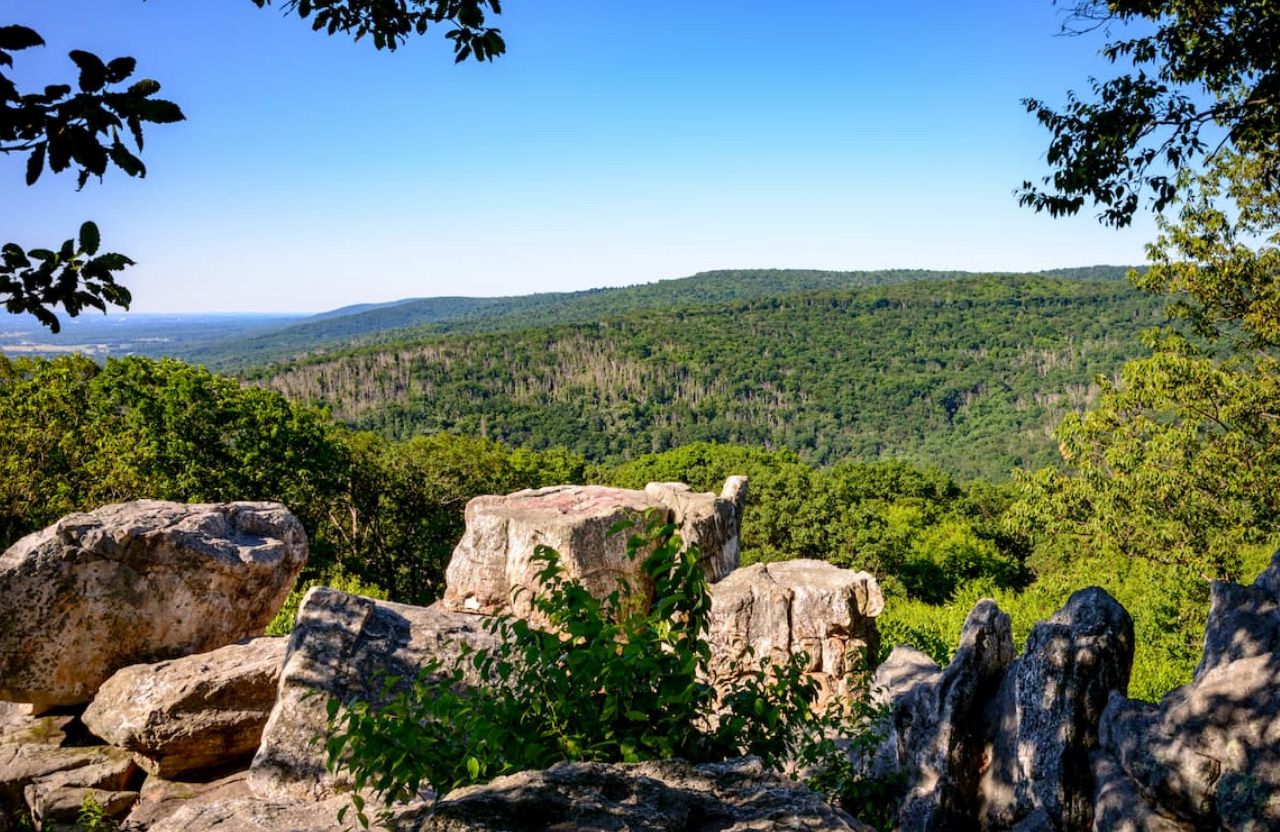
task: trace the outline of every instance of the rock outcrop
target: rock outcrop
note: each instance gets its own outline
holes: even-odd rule
[[[893,656],[877,674],[876,686],[885,690],[893,703],[890,756],[891,765],[907,777],[906,793],[900,814],[901,832],[925,832],[975,828],[978,805],[978,784],[987,741],[982,711],[995,695],[1015,655],[1010,618],[991,600],[983,600],[969,613],[962,630],[959,647],[948,667],[935,670],[918,661],[918,654]]]
[[[867,573],[841,569],[823,561],[799,560],[755,565],[739,569],[711,587],[711,617],[709,638],[713,657],[713,675],[718,678],[729,677],[764,658],[781,665],[802,652],[808,656],[808,670],[828,695],[843,695],[846,675],[856,669],[868,652],[873,658],[879,646],[875,619],[883,610],[884,600],[876,580]]]
[[[132,664],[152,662],[208,651],[259,634],[280,607],[305,562],[308,548],[302,527],[284,507],[268,503],[189,505],[167,502],[145,501],[105,506],[90,513],[69,515],[50,527],[19,540],[0,557],[0,699],[51,705],[86,703],[116,670]]]
[[[1116,764],[1118,771],[1109,770],[1105,759],[1099,765],[1111,775],[1112,790],[1128,789],[1140,795],[1153,815],[1200,829],[1213,828],[1236,832],[1260,832],[1280,828],[1280,559],[1279,552],[1251,587],[1215,582],[1206,630],[1205,653],[1191,683],[1167,694],[1157,706],[1113,696],[1104,713],[1101,728],[1101,750]]]
[[[318,587],[305,596],[289,641],[278,689],[277,698],[251,766],[249,784],[256,795],[267,798],[323,800],[342,787],[324,767],[323,746],[315,740],[327,731],[326,703],[332,699],[345,703],[358,699],[377,702],[381,697],[387,676],[412,681],[429,662],[437,659],[448,668],[464,647],[475,649],[494,646],[496,638],[485,629],[482,617],[448,611],[437,605],[425,608],[374,600]]]
[[[559,486],[518,492],[504,496],[480,496],[467,503],[465,535],[454,550],[446,575],[445,608],[457,611],[490,614],[512,612],[523,617],[529,616],[531,595],[541,587],[536,577],[542,566],[533,557],[542,544],[557,551],[567,576],[579,579],[588,590],[601,599],[616,590],[621,579],[640,595],[652,591],[640,571],[640,560],[628,557],[627,542],[631,533],[607,534],[616,524],[627,521],[642,529],[648,512],[662,522],[681,520],[683,540],[699,545],[704,572],[715,581],[738,566],[740,520],[747,479],[735,476],[726,483],[722,496],[694,493],[680,483],[653,483],[644,492],[600,486]]]
[[[1055,830],[1088,830],[1093,822],[1094,779],[1089,756],[1097,746],[1099,721],[1110,697],[1126,693],[1134,655],[1134,632],[1131,617],[1109,594],[1095,587],[1075,593],[1063,608],[1033,628],[1022,656],[1013,662],[985,715],[989,742],[980,789],[982,829],[1009,829],[1041,810]]]
[[[142,769],[166,779],[188,778],[250,761],[259,746],[263,729],[275,704],[286,644],[284,638],[262,638],[175,660],[127,667],[114,674],[102,687],[81,718],[95,735],[118,747],[131,751]]]
[[[748,477],[734,476],[727,479],[719,496],[710,493],[694,492],[687,484],[667,482],[648,484],[644,492],[670,510],[669,520],[677,526],[680,536],[686,545],[696,545],[700,552],[699,564],[709,581],[715,583],[736,570],[740,562],[740,526],[747,497]]]

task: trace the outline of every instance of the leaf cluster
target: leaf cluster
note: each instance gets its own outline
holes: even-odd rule
[[[471,57],[478,61],[490,61],[505,53],[506,48],[499,29],[485,26],[487,12],[502,14],[500,0],[285,0],[282,5],[286,11],[296,13],[301,19],[310,19],[313,31],[350,35],[357,41],[369,35],[376,49],[394,51],[412,35],[424,35],[432,27],[446,22],[453,27],[444,36],[453,43],[455,62],[459,63]],[[273,4],[271,0],[252,0],[260,8]]]
[[[78,243],[73,239],[65,241],[57,250],[41,249],[24,250],[13,242],[0,246],[0,293],[7,311],[15,314],[30,313],[57,334],[61,327],[53,308],[60,305],[73,318],[86,308],[95,308],[105,312],[107,303],[127,307],[131,301],[131,293],[116,281],[116,273],[133,264],[132,260],[118,253],[99,253],[100,235],[95,223],[87,222],[80,227]]]
[[[152,79],[140,79],[124,87],[136,70],[136,59],[126,56],[107,61],[84,50],[72,50],[68,55],[78,70],[77,91],[68,84],[47,85],[42,91],[23,94],[6,74],[0,73],[0,153],[27,153],[26,184],[33,185],[47,166],[54,174],[75,167],[79,187],[83,187],[91,176],[102,177],[111,163],[132,177],[145,176],[146,168],[135,153],[143,150],[143,123],[174,123],[185,118],[177,104],[155,97],[161,85]],[[0,66],[12,67],[12,52],[45,44],[38,32],[20,25],[0,26]],[[125,139],[132,138],[132,149]]]
[[[1247,153],[1275,152],[1280,131],[1280,20],[1270,0],[1075,0],[1069,24],[1087,22],[1086,30],[1136,27],[1145,34],[1115,37],[1101,51],[1112,63],[1130,63],[1132,70],[1109,80],[1091,82],[1091,95],[1083,98],[1070,93],[1062,110],[1031,98],[1023,104],[1052,135],[1047,158],[1054,171],[1039,186],[1026,181],[1018,193],[1021,203],[1057,216],[1076,213],[1089,201],[1101,208],[1100,220],[1114,226],[1126,226],[1140,207],[1141,195],[1147,194],[1156,212],[1172,204],[1179,190],[1178,173],[1225,144]]]

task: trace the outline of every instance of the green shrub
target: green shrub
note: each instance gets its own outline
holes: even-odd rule
[[[94,793],[90,792],[84,796],[79,809],[76,821],[73,827],[73,832],[117,832],[120,823],[108,815],[102,804],[98,802]]]
[[[567,578],[554,550],[538,549],[540,591],[531,599],[533,610],[548,621],[545,629],[512,617],[495,618],[489,625],[500,637],[496,648],[468,655],[448,669],[432,663],[409,686],[387,679],[383,705],[359,701],[346,708],[329,702],[328,765],[349,772],[356,792],[373,790],[390,803],[416,794],[424,784],[438,793],[514,771],[545,768],[561,760],[627,762],[678,757],[697,763],[754,753],[777,771],[793,763],[826,776],[818,785],[837,798],[845,788],[856,793],[855,770],[835,736],[868,736],[876,713],[870,706],[816,708],[817,684],[804,673],[808,658],[800,655],[781,667],[760,663],[716,690],[709,682],[710,648],[706,638],[711,601],[694,546],[685,550],[670,524],[629,540],[630,556],[644,558],[640,569],[652,594],[623,583],[603,601],[594,597],[575,579]],[[471,690],[463,684],[468,662],[489,684]],[[361,825],[369,824],[359,795],[352,799]]]

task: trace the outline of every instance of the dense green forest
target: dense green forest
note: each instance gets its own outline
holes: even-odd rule
[[[535,327],[589,323],[630,313],[736,301],[821,290],[838,290],[948,279],[973,275],[960,271],[896,270],[867,271],[771,270],[724,270],[700,273],[689,277],[629,286],[497,298],[433,297],[337,309],[261,333],[231,338],[220,343],[192,346],[175,356],[224,372],[241,371],[268,363],[292,360],[300,356],[348,351],[353,345],[391,344],[433,336],[503,332]],[[1120,280],[1127,267],[1097,266],[1043,271],[1042,276],[1067,279]]]
[[[731,302],[653,309],[584,323],[461,337],[443,337],[361,350],[259,372],[257,381],[299,402],[326,407],[345,423],[397,439],[445,431],[488,436],[520,447],[567,449],[598,462],[612,463],[701,441],[791,450],[807,463],[825,465],[848,460],[901,459],[940,468],[962,478],[1007,479],[1012,468],[1038,468],[1058,460],[1051,429],[1067,412],[1088,406],[1097,396],[1096,375],[1112,376],[1137,348],[1137,332],[1164,319],[1163,303],[1119,281],[1030,277],[965,276],[855,289],[778,295]]]

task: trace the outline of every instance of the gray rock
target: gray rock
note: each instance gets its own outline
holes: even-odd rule
[[[711,615],[709,639],[712,649],[712,672],[716,679],[731,678],[745,666],[766,658],[779,665],[804,652],[808,657],[808,671],[829,695],[844,696],[846,675],[857,669],[861,658],[878,650],[879,640],[875,619],[883,609],[883,597],[875,578],[867,573],[841,569],[823,561],[796,560],[750,566],[735,571],[711,587]]]
[[[820,830],[871,830],[800,784],[765,770],[757,758],[745,758],[724,763],[695,766],[676,760],[625,765],[590,763],[562,763],[542,772],[525,772],[497,779],[486,785],[469,787],[450,793],[412,827],[417,832],[526,832],[533,830],[628,830],[638,832],[774,830],[816,832]]]
[[[649,483],[644,492],[670,508],[671,521],[678,526],[681,537],[686,545],[696,545],[700,552],[699,565],[709,581],[715,583],[738,568],[740,561],[740,527],[748,491],[748,477],[734,476],[727,479],[719,496],[709,493],[693,492],[688,485],[681,483]]]
[[[215,800],[192,799],[149,827],[149,832],[336,832],[340,830],[356,828],[350,816],[342,824],[338,819],[338,812],[351,804],[347,797],[332,798],[322,802],[277,800],[265,800],[241,797]]]
[[[103,746],[66,748],[40,744],[0,745],[0,807],[12,816],[26,811],[25,791],[34,784],[41,784],[46,790],[61,787],[94,789],[105,791],[125,791],[134,780],[137,767],[128,753],[118,749]]]
[[[47,785],[38,782],[26,787],[26,800],[32,817],[41,832],[69,832],[84,828],[78,824],[80,814],[90,799],[100,810],[103,817],[118,821],[128,814],[138,797],[138,793],[134,791],[109,791],[91,788]]]
[[[424,608],[369,599],[325,588],[315,588],[304,597],[288,646],[275,703],[250,770],[249,782],[253,792],[261,798],[324,800],[345,786],[325,770],[322,739],[327,729],[326,703],[333,698],[345,704],[357,699],[376,702],[381,698],[385,677],[394,676],[410,682],[435,658],[447,667],[463,650],[495,647],[497,639],[485,630],[483,617],[445,610],[438,605]]]
[[[637,595],[647,595],[653,589],[640,570],[642,557],[630,558],[626,544],[632,533],[607,534],[618,523],[629,522],[642,530],[648,515],[662,522],[680,522],[683,540],[699,545],[703,570],[714,581],[738,566],[740,513],[745,498],[746,478],[736,477],[727,481],[723,496],[694,493],[680,483],[652,483],[646,491],[594,486],[560,486],[522,491],[506,496],[479,496],[467,503],[465,532],[454,552],[446,572],[446,591],[442,602],[446,609],[485,614],[511,613],[528,618],[533,594],[542,587],[537,575],[543,566],[533,558],[541,544],[558,551],[566,575],[579,579],[592,594],[601,599],[615,591],[623,580]]]
[[[547,545],[558,552],[566,575],[578,578],[596,597],[604,597],[617,589],[619,580],[625,580],[638,593],[650,593],[651,587],[640,576],[638,563],[627,556],[628,533],[609,535],[608,531],[621,521],[643,527],[646,511],[659,508],[663,522],[669,515],[667,508],[643,492],[599,486],[556,486],[501,496],[482,496],[472,499],[466,506],[466,532],[454,551],[446,573],[446,590],[442,604],[450,610],[488,614],[511,612],[526,618],[530,613],[531,598],[542,586],[536,576],[543,565],[533,559],[538,546]]]
[[[110,675],[122,667],[204,652],[260,634],[283,602],[307,558],[306,538],[301,526],[284,507],[269,503],[194,505],[152,501],[105,506],[90,513],[69,515],[50,527],[21,539],[0,557],[0,699],[45,704],[73,704],[89,701]]]
[[[1215,583],[1204,657],[1191,683],[1168,693],[1157,707],[1113,696],[1103,715],[1099,736],[1104,751],[1164,815],[1189,821],[1197,828],[1217,828],[1231,832],[1257,832],[1280,829],[1280,660],[1280,646],[1275,635],[1280,624],[1276,601],[1280,583],[1280,554],[1250,588]]]
[[[1095,782],[1093,832],[1197,832],[1194,824],[1167,815],[1141,791],[1137,783],[1122,770],[1107,754],[1095,751],[1091,757],[1093,775]]]
[[[92,732],[113,745],[132,751],[143,769],[165,778],[189,778],[200,773],[250,761],[260,743],[262,731],[273,708],[286,646],[286,638],[260,638],[208,652],[160,663],[130,666],[117,672],[102,687],[81,718]]]
[[[892,730],[898,744],[892,756],[899,770],[908,774],[907,791],[899,816],[901,832],[933,832],[977,828],[978,790],[982,759],[987,744],[982,709],[996,693],[1014,656],[1010,618],[990,599],[979,601],[966,619],[957,652],[948,666],[934,676],[922,662],[915,662],[915,669],[899,675],[911,684],[900,684],[901,696],[892,700]]]
[[[247,785],[247,771],[240,771],[208,783],[170,781],[154,775],[147,777],[140,787],[138,800],[127,817],[124,825],[125,829],[147,830],[184,808],[200,804],[235,800],[254,799]]]
[[[1095,587],[1076,592],[1062,609],[1033,628],[1022,656],[1013,662],[985,715],[991,741],[980,786],[981,802],[980,821],[983,829],[1007,829],[1038,812],[1060,832],[1085,832],[1092,827],[1094,784],[1088,755],[1098,745],[1098,725],[1111,693],[1126,694],[1134,655],[1133,623],[1127,612],[1107,592]]]
[[[1280,655],[1280,593],[1274,585],[1280,581],[1280,552],[1276,552],[1270,566],[1251,587],[1217,581],[1212,582],[1210,611],[1206,623],[1204,653],[1193,677],[1198,680],[1213,669],[1239,659],[1263,655]]]

